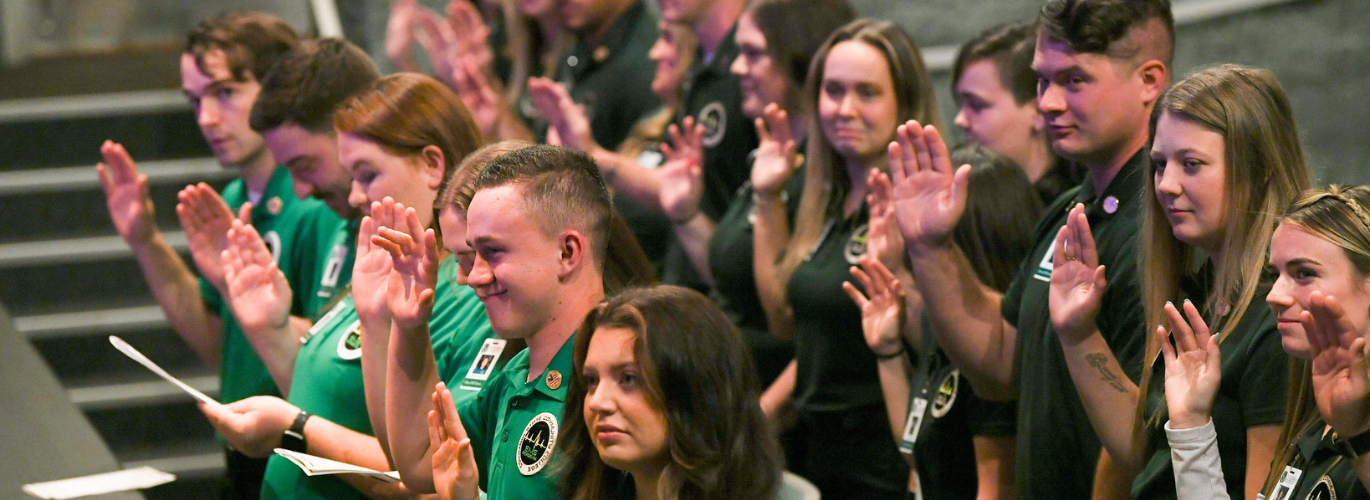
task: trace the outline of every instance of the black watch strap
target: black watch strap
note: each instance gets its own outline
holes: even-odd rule
[[[1366,431],[1358,435],[1347,438],[1338,437],[1336,441],[1340,452],[1350,458],[1354,458],[1363,454],[1370,453],[1370,431]]]
[[[305,437],[305,425],[307,421],[312,415],[305,411],[301,410],[294,421],[290,428],[283,432],[281,443],[281,448],[301,453],[305,453],[307,448]]]

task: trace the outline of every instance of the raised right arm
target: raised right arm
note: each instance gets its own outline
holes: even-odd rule
[[[222,344],[222,324],[216,312],[208,310],[204,303],[197,278],[156,227],[153,204],[149,195],[147,177],[138,173],[135,163],[122,145],[107,140],[100,148],[104,161],[96,167],[112,221],[119,235],[131,248],[149,287],[171,326],[205,364],[214,367],[219,366]]]
[[[1009,400],[1016,398],[1016,329],[1005,320],[1000,311],[1002,295],[981,283],[967,259],[950,237],[965,209],[970,168],[966,166],[953,170],[946,146],[935,128],[911,121],[898,127],[898,141],[889,146],[890,166],[894,181],[895,213],[908,253],[916,287],[923,300],[939,344],[965,374],[980,397],[990,400]]]

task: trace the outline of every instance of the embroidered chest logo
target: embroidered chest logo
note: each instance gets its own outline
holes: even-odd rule
[[[702,142],[707,147],[712,148],[720,143],[726,131],[727,121],[727,113],[725,108],[722,103],[716,101],[708,104],[703,107],[696,118],[698,123],[704,126],[705,131]]]
[[[852,265],[859,265],[861,257],[865,255],[867,251],[867,245],[869,228],[869,224],[862,224],[855,231],[846,245],[844,251],[844,256],[847,262]]]
[[[337,353],[340,359],[349,361],[359,359],[361,355],[360,330],[360,321],[358,320],[348,328],[347,333],[340,340],[337,346]]]
[[[556,417],[551,413],[545,412],[538,415],[531,420],[523,432],[516,448],[516,462],[521,473],[526,476],[535,474],[542,470],[550,460],[557,438],[558,428]]]
[[[932,403],[931,413],[934,418],[942,418],[950,412],[955,403],[959,387],[959,368],[949,372],[942,380],[938,387]]]
[[[1306,498],[1308,500],[1336,500],[1337,496],[1336,491],[1329,476],[1323,475]]]

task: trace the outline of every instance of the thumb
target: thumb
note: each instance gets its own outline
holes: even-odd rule
[[[237,217],[245,226],[251,224],[251,212],[253,207],[251,202],[245,202],[240,208]]]
[[[971,172],[971,166],[967,164],[958,168],[953,175],[953,182],[952,187],[955,198],[959,203],[964,203],[968,196],[968,192],[969,176]]]

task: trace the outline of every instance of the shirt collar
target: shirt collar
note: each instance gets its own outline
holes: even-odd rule
[[[1126,162],[1100,195],[1095,193],[1095,186],[1091,175],[1087,175],[1075,197],[1075,202],[1085,204],[1087,215],[1091,223],[1131,210],[1135,211],[1140,203],[1143,191],[1143,167],[1148,159],[1144,149],[1138,151]],[[1066,210],[1070,210],[1075,203],[1067,205]]]
[[[573,353],[576,335],[572,334],[564,343],[549,363],[546,369],[531,386],[533,390],[542,394],[546,397],[557,401],[564,402],[572,374],[573,366]],[[516,368],[525,373],[529,371],[530,357],[525,356],[521,365]],[[554,390],[548,384],[549,377],[557,379],[557,386]]]
[[[297,200],[293,188],[292,180],[288,170],[277,165],[259,201],[252,209],[251,217],[254,222],[279,215],[289,203]]]

